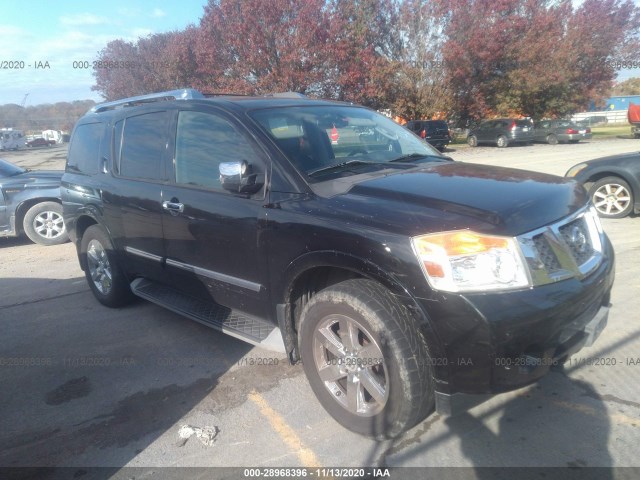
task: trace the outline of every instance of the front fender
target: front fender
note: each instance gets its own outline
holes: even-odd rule
[[[428,314],[405,285],[394,276],[371,261],[354,255],[332,250],[324,250],[305,253],[292,261],[282,274],[282,293],[278,301],[278,318],[281,330],[290,336],[295,334],[288,327],[293,325],[291,302],[297,283],[307,271],[320,267],[330,267],[350,271],[380,283],[392,292],[400,302],[417,321],[426,341],[431,358],[444,358],[444,348],[438,332],[433,328],[433,323]],[[436,381],[439,385],[448,383],[449,373],[446,365],[434,365],[434,370]],[[292,347],[296,342],[291,338],[285,338],[285,345],[289,341]]]

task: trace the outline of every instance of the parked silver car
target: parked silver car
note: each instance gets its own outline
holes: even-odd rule
[[[569,120],[543,120],[535,123],[535,128],[534,137],[536,142],[545,142],[552,145],[559,143],[576,143],[581,140],[593,138],[590,127],[580,126]]]

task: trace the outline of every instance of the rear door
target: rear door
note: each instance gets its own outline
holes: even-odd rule
[[[129,273],[160,281],[166,280],[165,273],[162,263],[165,254],[162,224],[162,187],[166,183],[167,175],[165,164],[167,159],[170,118],[169,112],[165,110],[152,110],[117,121],[114,126],[114,143],[115,157],[113,167],[116,179],[104,192],[105,215],[110,218],[109,224],[114,226],[113,236],[117,247],[127,258],[126,266]]]
[[[175,140],[171,146],[173,158],[170,184],[165,187],[162,200],[163,207],[162,216],[167,260],[166,264],[172,283],[191,295],[212,300],[219,304],[264,318],[268,302],[265,250],[260,233],[266,224],[265,189],[251,196],[234,194],[221,188],[219,166],[223,162],[246,161],[255,172],[265,173],[269,163],[266,155],[246,129],[228,114],[213,107],[197,106],[183,106],[175,117]]]

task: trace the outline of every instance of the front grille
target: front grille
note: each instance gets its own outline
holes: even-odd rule
[[[585,208],[572,216],[559,222],[519,236],[518,241],[529,268],[533,285],[542,285],[574,277],[582,278],[590,274],[601,262],[603,257],[602,248],[601,228],[598,226],[599,222],[594,212]]]
[[[551,248],[547,240],[543,234],[540,234],[533,237],[533,241],[538,254],[539,259],[549,272],[554,272],[558,271],[562,268],[559,261],[557,257]]]
[[[570,249],[570,251],[574,259],[579,266],[587,262],[594,255],[594,250],[592,245],[588,228],[584,218],[579,218],[559,228],[559,231],[564,241]]]

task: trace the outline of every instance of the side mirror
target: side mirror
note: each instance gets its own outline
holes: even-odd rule
[[[224,189],[233,193],[252,194],[260,190],[264,183],[264,174],[252,173],[252,167],[245,161],[237,162],[224,162],[219,164],[220,181],[221,185]]]

